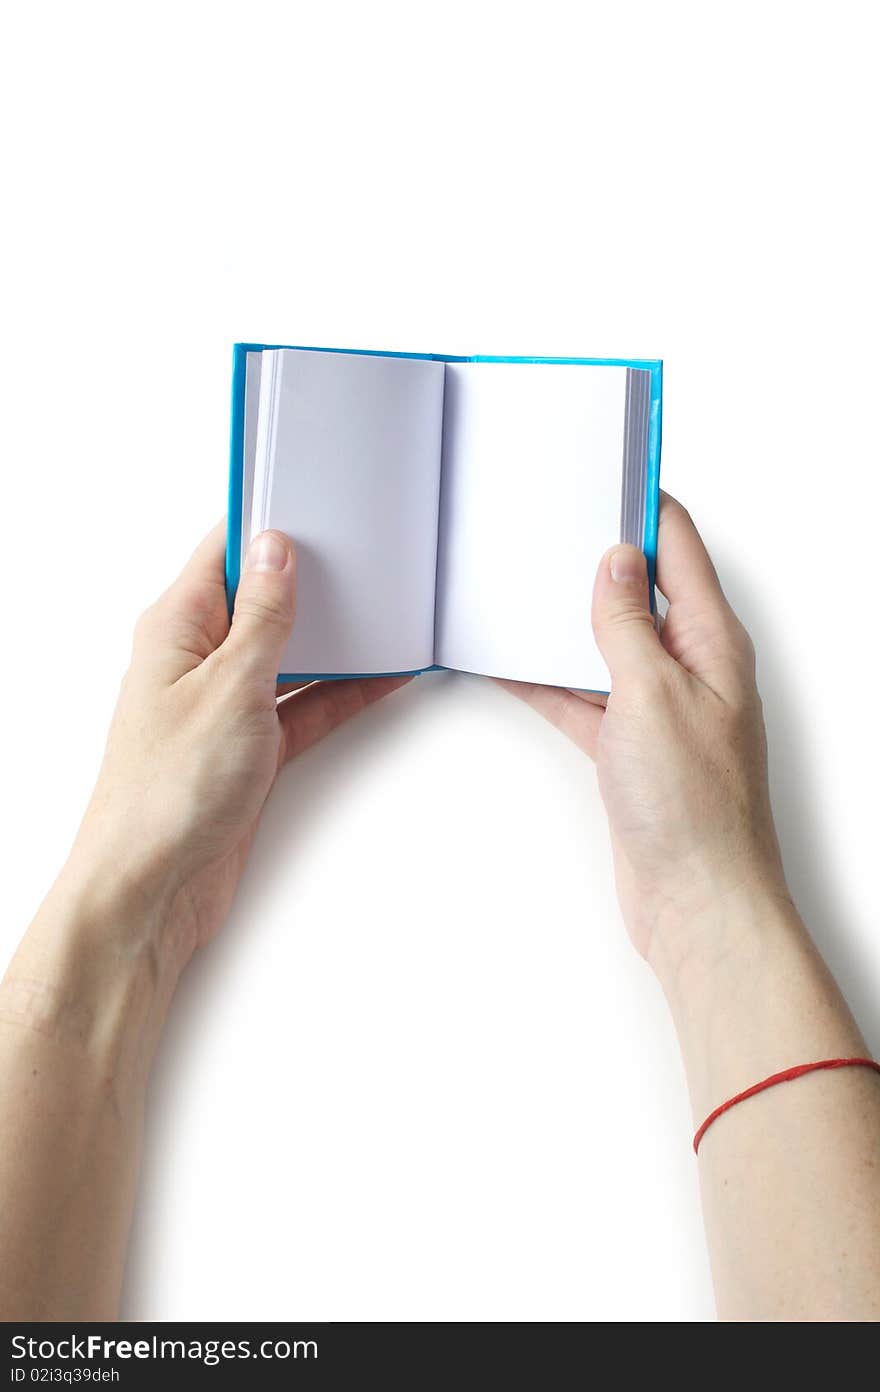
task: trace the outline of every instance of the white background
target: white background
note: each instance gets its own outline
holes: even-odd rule
[[[792,887],[877,1049],[880,954],[876,891],[878,326],[875,68],[867,5],[499,4],[177,4],[18,6],[5,22],[2,56],[3,719],[4,953],[9,953],[66,853],[95,771],[134,620],[225,507],[230,349],[234,339],[453,352],[663,356],[667,365],[663,479],[702,524],[731,596],[755,636],[772,749],[774,799]],[[683,1078],[661,994],[621,930],[593,769],[560,736],[490,683],[444,675],[423,678],[287,770],[273,798],[230,924],[183,982],[155,1079],[125,1308],[128,1317],[701,1320],[714,1317]]]

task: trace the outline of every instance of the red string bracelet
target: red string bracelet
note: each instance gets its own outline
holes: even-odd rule
[[[769,1088],[795,1079],[812,1071],[856,1066],[869,1068],[880,1074],[880,1063],[870,1058],[856,1057],[852,1058],[836,1058],[795,1066],[769,1076],[726,1101],[712,1111],[695,1133],[693,1140],[693,1148],[696,1155],[703,1137],[708,1129],[721,1115],[741,1102]]]

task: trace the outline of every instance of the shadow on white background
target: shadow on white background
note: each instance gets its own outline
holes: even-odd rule
[[[615,903],[604,817],[590,766],[567,741],[490,682],[432,673],[365,714],[291,765],[272,794],[230,922],[184,976],[152,1084],[146,1156],[124,1307],[130,1316],[230,1318],[607,1318],[712,1319],[690,1135],[691,1122],[675,1044],[660,993],[624,938]],[[754,635],[770,739],[773,798],[791,889],[867,1032],[876,1031],[876,996],[858,938],[848,931],[845,871],[837,862],[800,706],[814,694],[790,690],[783,639],[734,562],[717,556],[729,596]],[[677,1255],[665,1288],[632,1273],[647,1235]],[[439,1293],[431,1277],[435,1257],[444,1270],[461,1263],[459,1287]],[[601,1195],[612,1187],[629,1198],[608,1208]],[[532,856],[547,878],[537,899]],[[383,861],[382,816],[390,838]]]
[[[434,673],[377,706],[290,767],[272,795],[230,923],[184,977],[151,1087],[146,1152],[125,1301],[128,1317],[613,1319],[621,1301],[645,1314],[711,1319],[684,1084],[660,992],[624,937],[615,903],[604,817],[589,762],[532,712],[488,681]],[[683,1257],[661,1296],[649,1276],[632,1274],[647,1224]],[[357,828],[384,805],[393,844],[377,874],[355,854]],[[601,1197],[613,1180],[628,1184],[632,1202],[617,1211]],[[352,881],[361,878],[363,915],[352,919]],[[374,861],[382,836],[373,825],[363,842]],[[434,844],[405,839],[422,819]],[[438,1289],[435,1271],[452,1267],[457,1281]],[[388,780],[396,780],[401,802],[389,811]],[[438,836],[437,806],[447,810],[448,832]],[[388,877],[403,876],[402,894]]]
[[[804,587],[804,606],[797,633],[787,635],[769,616],[755,575],[747,574],[726,547],[715,557],[729,599],[751,634],[756,648],[758,678],[768,736],[772,804],[790,891],[822,955],[828,963],[854,1013],[871,1051],[880,1051],[880,976],[875,952],[867,951],[856,926],[863,926],[856,883],[846,864],[847,842],[854,843],[866,830],[864,805],[859,798],[849,798],[840,813],[829,799],[823,770],[844,747],[838,726],[849,719],[857,726],[846,733],[858,739],[859,712],[848,691],[845,673],[836,673],[820,688],[798,687],[792,675],[793,664],[787,660],[788,641],[821,648],[822,635],[811,617],[808,582],[796,575],[795,583]],[[874,731],[867,720],[863,721],[867,771],[871,765]],[[844,576],[831,578],[831,599],[836,586],[840,606],[847,604]],[[815,718],[817,710],[827,715],[824,725]],[[843,757],[852,759],[851,747]]]

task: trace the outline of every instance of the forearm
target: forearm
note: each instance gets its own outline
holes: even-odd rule
[[[116,1317],[141,1148],[143,1106],[149,1068],[179,970],[163,939],[164,910],[159,896],[147,898],[131,884],[122,885],[120,866],[93,873],[74,857],[49,895],[19,947],[0,989],[0,1318],[53,1320]]]
[[[880,1317],[880,1077],[867,1069],[851,1068],[811,1074],[760,1093],[723,1114],[704,1135],[698,1160],[719,1314],[728,1319],[870,1319]],[[682,1048],[697,1125],[722,1101],[786,1067],[832,1057],[864,1056],[869,1052],[847,1007],[791,904],[758,888],[735,891],[657,935],[651,956],[670,1004]]]

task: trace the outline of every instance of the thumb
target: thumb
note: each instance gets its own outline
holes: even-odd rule
[[[650,608],[646,558],[640,549],[632,545],[624,544],[611,549],[600,562],[594,588],[592,614],[593,627],[597,643],[611,674],[612,681],[634,670],[643,670],[647,664],[655,663],[665,655],[659,640]]]
[[[260,532],[250,543],[235,598],[231,627],[225,646],[235,650],[239,659],[274,683],[279,671],[282,655],[292,629],[296,599],[296,562],[294,549],[288,538],[277,530]]]

